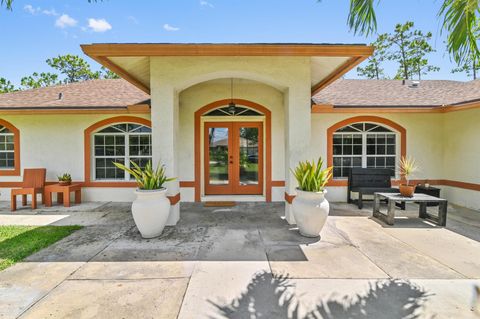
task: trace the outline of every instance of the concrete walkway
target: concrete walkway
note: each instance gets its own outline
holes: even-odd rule
[[[19,211],[13,215],[5,210],[0,211],[0,224],[64,225],[69,224],[85,225],[83,229],[0,273],[0,318],[263,318],[479,318],[470,308],[473,283],[480,284],[480,213],[455,207],[449,207],[449,217],[446,228],[437,227],[415,218],[415,204],[397,220],[395,226],[387,226],[370,217],[371,205],[359,212],[353,205],[333,204],[332,211],[320,240],[301,237],[296,229],[281,219],[284,204],[244,203],[232,208],[206,208],[198,204],[182,204],[181,221],[176,227],[169,227],[159,239],[141,240],[131,217],[128,204],[114,203],[87,203],[70,209],[56,208]]]

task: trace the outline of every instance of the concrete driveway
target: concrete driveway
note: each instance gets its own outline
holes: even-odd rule
[[[80,224],[86,227],[57,243],[31,256],[26,260],[0,273],[0,318],[279,318],[478,318],[470,306],[474,282],[480,285],[480,213],[450,206],[447,228],[437,227],[415,217],[415,204],[391,227],[370,218],[371,206],[359,212],[353,205],[333,204],[332,211],[320,240],[300,237],[296,229],[280,218],[283,213],[283,204],[244,203],[232,208],[205,208],[199,204],[182,204],[180,224],[167,228],[160,238],[148,240],[141,239],[130,216],[128,203],[87,203],[69,209],[57,208],[20,211],[14,215],[2,210],[0,214],[0,224]]]

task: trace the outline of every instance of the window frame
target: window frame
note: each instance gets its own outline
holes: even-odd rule
[[[20,133],[18,129],[12,124],[6,120],[0,119],[0,126],[4,127],[10,131],[10,133],[0,133],[3,134],[13,136],[13,151],[8,151],[14,154],[14,166],[11,168],[0,168],[0,176],[20,176]]]
[[[382,117],[370,115],[357,115],[359,116],[347,117],[337,122],[333,122],[327,129],[326,146],[327,164],[329,167],[333,166],[333,134],[338,130],[346,126],[362,122],[366,122],[374,124],[379,124],[387,127],[398,133],[399,142],[397,142],[400,149],[398,154],[399,158],[407,156],[407,131],[404,127],[389,119]],[[330,186],[348,186],[347,179],[343,178],[339,179],[333,179],[327,184]],[[397,177],[396,181],[400,180]]]
[[[398,178],[399,174],[398,169],[398,163],[400,159],[400,155],[401,151],[400,146],[401,141],[398,132],[384,124],[369,122],[354,122],[356,123],[351,123],[339,128],[332,134],[332,138],[334,139],[336,135],[361,135],[362,139],[362,154],[360,155],[350,154],[352,155],[335,155],[333,151],[334,144],[332,141],[332,160],[334,161],[335,158],[339,158],[350,157],[350,158],[357,157],[361,158],[361,168],[367,168],[368,164],[368,158],[385,157],[395,157],[395,171],[394,178]],[[367,152],[367,135],[395,135],[395,155],[382,154],[378,154],[370,155]],[[354,125],[355,124],[371,124],[376,126],[374,127],[383,127],[391,132],[372,132],[373,128],[369,130],[345,132],[337,132],[346,127]],[[339,177],[333,177],[333,179],[338,180],[344,180],[349,177],[341,176]]]
[[[133,181],[129,173],[125,173],[123,179],[111,178],[106,178],[98,179],[96,175],[96,159],[99,158],[107,159],[124,158],[125,163],[123,164],[128,168],[130,168],[130,162],[131,158],[138,158],[142,159],[144,158],[152,160],[153,154],[147,155],[138,155],[130,156],[130,136],[149,136],[150,147],[150,151],[152,151],[152,132],[135,132],[137,131],[129,132],[99,132],[105,129],[117,125],[127,124],[132,124],[147,127],[151,130],[150,126],[144,124],[128,122],[117,122],[101,127],[91,134],[91,174],[93,182],[129,182]],[[96,148],[95,139],[96,136],[123,136],[125,141],[124,146],[125,147],[124,154],[119,156],[113,155],[96,155],[95,152],[95,146]]]
[[[153,128],[149,118],[125,115],[120,115],[122,116],[108,117],[93,123],[84,130],[84,186],[89,187],[125,187],[129,188],[138,186],[135,181],[114,180],[109,182],[104,180],[100,181],[92,180],[91,169],[93,165],[92,147],[91,149],[92,142],[91,138],[94,133],[106,127],[116,124],[125,123],[138,124]],[[153,132],[152,134],[152,141],[153,139]]]

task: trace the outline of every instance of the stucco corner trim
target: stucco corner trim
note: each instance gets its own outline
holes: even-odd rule
[[[178,194],[171,196],[167,196],[167,197],[169,200],[171,205],[175,205],[180,202],[181,197],[180,193],[176,193]]]
[[[294,199],[297,196],[295,195],[291,195],[286,192],[285,192],[284,196],[285,200],[288,204],[292,204]]]

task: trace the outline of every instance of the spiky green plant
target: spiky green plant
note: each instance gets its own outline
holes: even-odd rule
[[[72,180],[71,175],[68,173],[64,173],[63,175],[59,176],[57,176],[59,181],[64,182],[71,182]]]
[[[332,171],[333,167],[328,167],[322,170],[323,164],[322,158],[319,158],[316,164],[315,161],[309,162],[311,161],[300,162],[294,170],[290,169],[297,180],[300,190],[304,191],[313,192],[321,192],[324,190],[327,183],[332,177]]]
[[[176,179],[166,177],[166,173],[164,165],[158,165],[155,171],[150,160],[143,169],[136,163],[130,160],[131,167],[129,168],[122,164],[114,162],[113,164],[117,167],[132,175],[135,179],[139,188],[143,190],[157,190],[163,188],[164,183],[171,181]]]
[[[409,185],[409,177],[415,173],[419,169],[415,161],[412,157],[402,157],[399,164],[400,173],[402,177],[406,180],[406,185]]]

